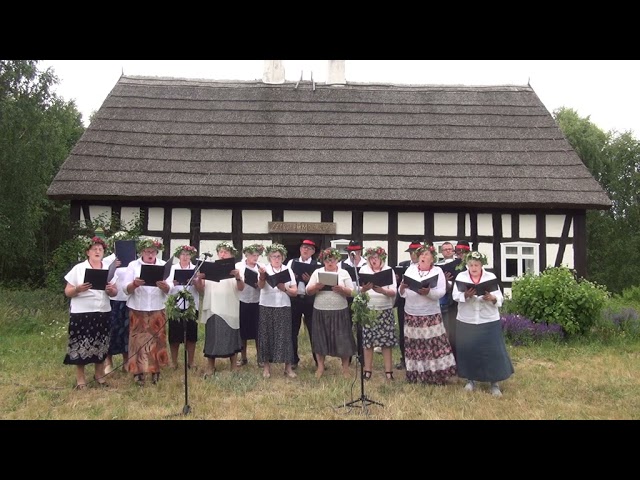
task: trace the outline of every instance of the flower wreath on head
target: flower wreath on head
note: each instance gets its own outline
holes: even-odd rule
[[[216,252],[218,252],[222,249],[224,249],[230,252],[233,256],[237,255],[238,251],[232,243],[228,241],[224,241],[217,244],[216,248]]]
[[[140,239],[138,243],[138,253],[148,248],[154,248],[159,251],[161,251],[165,248],[162,242],[154,239],[148,238]]]
[[[264,254],[265,248],[262,244],[255,243],[257,244],[252,244],[247,246],[243,248],[242,253],[245,254],[249,253],[250,254],[254,254],[258,253],[260,255]]]
[[[198,254],[196,253],[198,253],[196,248],[192,246],[188,245],[183,245],[176,248],[176,249],[174,253],[174,257],[179,257],[183,251],[189,253],[192,259],[193,258]]]
[[[436,248],[432,245],[428,243],[425,242],[425,243],[421,245],[417,250],[416,248],[416,255],[419,256],[428,251],[429,252],[431,253],[435,263],[436,259],[437,261],[438,256]]]
[[[473,260],[480,261],[483,266],[487,265],[488,261],[487,256],[477,251],[471,251],[465,255],[462,263],[466,265],[469,261]]]
[[[278,243],[274,243],[268,246],[267,246],[265,250],[267,257],[273,253],[280,252],[283,258],[287,257],[287,251],[285,246],[281,244]]]
[[[103,248],[106,253],[107,247],[105,240],[98,236],[94,236],[92,237],[85,237],[82,239],[85,244],[85,251],[90,249],[93,245],[97,244],[102,245]]]
[[[341,260],[342,256],[339,250],[335,248],[326,248],[320,252],[318,256],[318,260],[322,262],[323,261],[327,259],[332,258],[337,260]]]
[[[382,262],[386,262],[387,256],[385,249],[379,246],[375,246],[377,247],[371,247],[366,249],[363,255],[364,257],[368,259],[371,255],[377,255],[380,259]]]

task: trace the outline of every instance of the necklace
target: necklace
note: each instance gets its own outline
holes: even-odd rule
[[[474,284],[478,284],[480,283],[481,275],[476,278],[478,279],[474,279],[473,276],[469,275],[470,278]]]
[[[424,271],[419,268],[418,269],[418,273],[420,277],[424,277],[428,275],[430,273],[431,269],[430,267],[428,270],[424,270]]]

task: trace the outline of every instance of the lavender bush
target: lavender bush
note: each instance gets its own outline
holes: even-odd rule
[[[592,336],[601,340],[611,340],[614,338],[626,337],[635,338],[640,338],[640,316],[635,308],[627,307],[617,308],[613,307],[607,307],[604,311],[592,330]]]
[[[506,340],[515,345],[526,345],[544,340],[559,341],[564,339],[565,335],[561,325],[555,324],[537,323],[521,315],[515,314],[506,314],[501,316],[501,321],[502,327]]]

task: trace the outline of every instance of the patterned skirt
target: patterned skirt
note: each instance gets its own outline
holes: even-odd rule
[[[271,307],[259,305],[258,340],[258,361],[272,363],[293,363],[294,359],[293,351],[292,332],[292,310],[290,306],[282,307]]]
[[[129,310],[125,301],[121,301],[111,300],[111,315],[110,334],[109,355],[117,355],[129,352],[128,351],[129,339]]]
[[[406,378],[409,383],[424,383],[442,385],[446,383],[447,378],[454,376],[457,372],[456,362],[442,322],[442,318],[440,313],[432,315],[418,316],[411,315],[405,312],[404,326],[405,352]]]
[[[348,307],[341,310],[324,310],[314,309],[312,327],[313,331],[312,340],[312,349],[313,353],[325,356],[330,356],[342,358],[349,357],[356,354],[357,349],[352,327],[352,323]]]
[[[229,358],[233,355],[241,351],[241,345],[240,330],[231,328],[222,317],[214,314],[207,321],[205,327],[205,333],[204,356],[208,358]]]
[[[67,365],[85,365],[99,363],[103,362],[108,354],[110,335],[110,322],[111,312],[89,312],[87,313],[71,313],[70,318],[68,332],[69,337],[67,351],[63,363]]]
[[[259,303],[248,303],[240,301],[239,314],[240,318],[239,320],[241,340],[257,339],[258,333]]]
[[[502,328],[501,320],[476,325],[458,321],[456,327],[458,372],[461,378],[483,382],[498,382],[508,378],[515,372],[505,344]]]
[[[378,311],[378,320],[376,324],[370,327],[363,326],[362,330],[363,346],[365,348],[384,347],[393,347],[397,344],[397,340],[395,330],[395,318],[393,309],[384,310]]]
[[[150,311],[141,311],[129,309],[130,319],[129,353],[128,370],[132,374],[153,373],[160,373],[161,367],[169,365],[169,359],[167,351],[166,318],[164,310]]]

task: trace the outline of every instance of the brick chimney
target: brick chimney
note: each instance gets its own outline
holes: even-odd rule
[[[345,60],[328,60],[328,68],[326,84],[329,85],[346,85],[345,68]]]
[[[265,60],[264,62],[263,83],[270,84],[281,84],[285,82],[285,72],[282,60]]]

